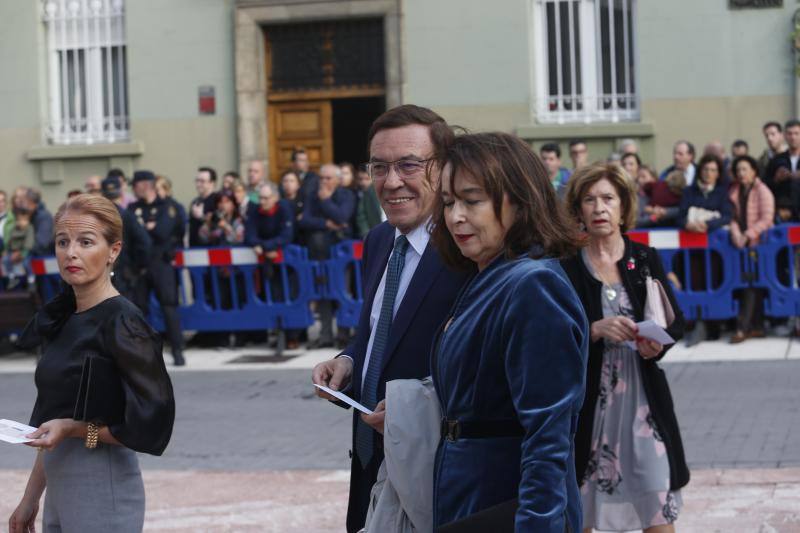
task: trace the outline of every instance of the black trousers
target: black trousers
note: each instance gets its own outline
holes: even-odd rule
[[[155,294],[156,298],[163,311],[167,339],[170,343],[173,355],[182,354],[183,344],[182,332],[177,308],[178,302],[178,288],[174,269],[170,263],[162,261],[154,261],[148,266],[146,274],[138,280],[135,293],[135,302],[146,317],[149,313],[149,295],[152,290]]]
[[[747,333],[764,328],[764,301],[765,297],[764,293],[761,289],[753,288],[742,289],[739,306],[740,304],[739,314],[737,318],[737,329],[743,332]]]
[[[372,460],[366,469],[362,469],[360,462],[356,457],[352,457],[350,490],[346,524],[347,533],[355,533],[364,527],[370,502],[370,495],[372,487],[377,478],[378,470],[383,457],[377,458],[374,455]]]

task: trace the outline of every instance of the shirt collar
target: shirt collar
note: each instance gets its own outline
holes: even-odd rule
[[[410,245],[419,256],[422,256],[430,239],[430,234],[428,230],[428,226],[430,222],[430,216],[425,222],[407,234],[406,235]],[[399,229],[395,228],[395,240],[402,234]]]

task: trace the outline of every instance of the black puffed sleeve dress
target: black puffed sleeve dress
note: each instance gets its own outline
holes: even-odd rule
[[[109,426],[109,431],[123,446],[100,444],[96,450],[87,450],[80,439],[66,439],[44,457],[47,486],[44,517],[45,526],[59,527],[65,531],[141,531],[144,518],[144,490],[135,451],[160,456],[169,444],[174,422],[175,406],[172,385],[164,363],[159,335],[151,328],[138,308],[122,296],[112,297],[83,312],[76,312],[74,295],[69,288],[46,305],[33,319],[21,336],[20,345],[25,347],[42,346],[42,356],[35,373],[37,396],[30,423],[36,427],[50,420],[73,417],[84,361],[89,356],[113,360],[119,375],[125,404],[122,420]]]

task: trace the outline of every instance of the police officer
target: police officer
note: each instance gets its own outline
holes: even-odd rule
[[[150,290],[154,290],[156,298],[162,308],[167,334],[171,345],[175,366],[184,366],[182,333],[177,309],[178,301],[178,293],[175,273],[172,264],[175,248],[175,226],[178,222],[178,212],[158,197],[155,186],[155,176],[151,171],[141,170],[134,173],[133,182],[134,193],[137,200],[128,206],[140,225],[147,231],[152,241],[152,246],[146,273],[137,284],[136,303],[144,313],[148,314]]]
[[[123,224],[123,245],[122,250],[115,264],[113,274],[113,284],[121,294],[135,303],[135,291],[138,280],[142,277],[147,266],[152,243],[151,238],[143,226],[139,224],[134,214],[123,207],[122,189],[118,178],[114,176],[104,178],[101,184],[101,191],[104,196],[115,204],[120,214]]]

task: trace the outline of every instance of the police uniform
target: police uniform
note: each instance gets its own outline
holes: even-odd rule
[[[102,181],[101,188],[102,194],[114,203],[120,214],[123,225],[123,245],[114,267],[112,282],[116,289],[124,296],[131,301],[135,301],[135,290],[138,282],[148,264],[148,259],[152,242],[148,233],[138,222],[133,213],[124,208],[118,203],[121,196],[121,186],[118,176],[109,176]]]
[[[149,308],[149,295],[152,290],[162,309],[168,339],[172,347],[173,357],[177,366],[184,365],[182,332],[177,308],[178,302],[178,287],[174,269],[172,265],[176,244],[177,226],[180,222],[179,215],[175,207],[157,197],[151,204],[140,199],[128,205],[128,209],[135,217],[140,225],[146,229],[152,242],[152,246],[145,275],[137,283],[135,302],[147,316]],[[155,181],[154,173],[147,171],[136,171],[133,178],[133,185],[143,180]],[[154,223],[152,228],[148,229],[149,223]]]

